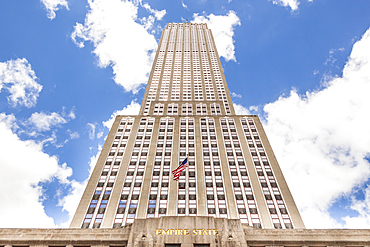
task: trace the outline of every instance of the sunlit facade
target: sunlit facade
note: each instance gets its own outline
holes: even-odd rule
[[[243,224],[253,227],[265,229],[296,229],[305,228],[303,223],[258,117],[254,115],[242,116],[236,115],[212,34],[205,24],[181,23],[170,23],[163,31],[139,113],[135,116],[117,116],[102,151],[71,224],[72,228],[115,228],[132,223],[137,219],[159,218],[165,216],[208,216],[216,218],[237,219]],[[189,160],[189,166],[180,177],[179,181],[172,180],[172,172],[187,156]]]

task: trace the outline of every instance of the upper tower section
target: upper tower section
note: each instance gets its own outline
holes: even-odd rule
[[[234,110],[222,67],[216,48],[212,32],[208,29],[207,24],[187,23],[169,23],[163,31],[146,89],[140,111],[140,115],[235,115]]]

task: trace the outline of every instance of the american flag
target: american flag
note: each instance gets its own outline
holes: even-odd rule
[[[186,169],[187,166],[188,168],[188,156],[176,169],[172,171],[173,175],[174,175],[173,179],[177,181],[178,181],[182,171]]]

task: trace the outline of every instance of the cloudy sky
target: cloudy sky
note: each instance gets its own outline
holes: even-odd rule
[[[116,114],[137,114],[161,32],[168,22],[206,22],[213,32],[235,107],[240,114],[259,114],[307,228],[370,228],[370,13],[370,0],[175,0],[171,1],[117,0],[14,0],[0,2],[0,179],[2,188],[0,192],[0,227],[64,227],[68,226],[113,119]]]

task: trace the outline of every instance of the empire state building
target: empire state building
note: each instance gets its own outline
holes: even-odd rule
[[[138,220],[163,219],[177,220],[181,216],[197,218],[239,220],[242,225],[265,229],[304,229],[303,222],[257,115],[236,115],[212,34],[206,24],[184,23],[171,23],[163,30],[139,114],[134,116],[117,116],[106,141],[71,224],[70,228],[115,228],[128,225]],[[174,180],[171,172],[175,169],[188,157],[188,166],[181,174],[178,181]]]

